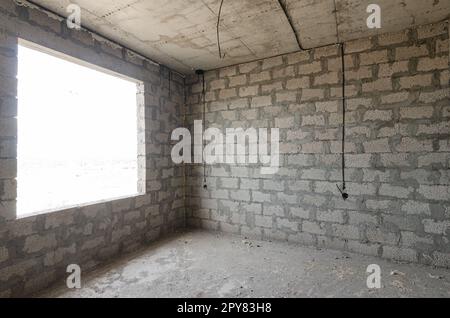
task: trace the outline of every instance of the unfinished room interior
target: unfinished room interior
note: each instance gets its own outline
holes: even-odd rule
[[[0,298],[400,298],[450,298],[450,0],[0,0]]]

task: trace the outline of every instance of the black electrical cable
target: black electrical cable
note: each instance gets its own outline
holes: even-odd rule
[[[205,125],[206,113],[206,89],[204,71],[202,70],[197,70],[196,73],[200,78],[201,75],[202,79],[202,100],[203,106],[202,117],[202,121],[203,125]],[[204,159],[205,158],[202,159],[203,163],[203,188],[207,190],[206,170],[206,163]],[[202,135],[202,152],[205,147],[205,143]]]
[[[345,190],[346,186],[345,179],[345,136],[346,130],[345,132],[346,114],[346,101],[345,97],[346,93],[346,89],[345,84],[346,86],[345,67],[345,66],[344,44],[341,44],[341,48],[342,70],[342,114],[343,118],[342,133],[342,173],[343,189]]]
[[[342,67],[342,114],[343,118],[342,131],[342,151],[341,155],[342,173],[342,190],[337,184],[337,187],[342,196],[343,200],[347,200],[349,196],[346,190],[346,182],[345,171],[346,167],[345,156],[345,138],[346,132],[345,128],[346,122],[346,99],[345,97],[346,93],[345,60],[345,55],[344,44],[340,42],[338,28],[337,11],[336,7],[336,3],[334,0],[336,23],[337,41],[336,45],[340,46],[340,52]],[[283,11],[294,34],[299,48],[303,51],[311,49],[316,49],[324,47],[330,46],[331,44],[324,45],[311,48],[304,48],[301,43],[299,34],[296,29],[293,21],[290,15],[287,7],[286,0],[278,0],[278,2]]]
[[[186,180],[187,176],[187,172],[186,174],[187,169],[186,165],[183,165],[182,169],[183,173],[183,196],[184,208],[183,219],[183,223],[185,227],[187,226],[186,207],[186,202],[187,194],[186,196],[187,184]],[[183,78],[183,94],[184,104],[182,107],[183,122],[183,126],[186,127],[186,117],[187,99],[186,78]]]
[[[203,102],[203,113],[202,120],[204,126],[206,123],[205,118],[206,120],[206,98],[205,81],[205,77],[203,72],[202,74],[202,82],[203,90],[202,88]],[[204,188],[207,188],[206,179],[206,165],[205,158],[203,158],[203,174]],[[202,138],[202,142],[203,146],[202,149],[204,149],[204,138]]]
[[[220,32],[219,27],[220,29],[220,23],[222,8],[224,0],[221,0],[221,1],[218,14],[218,18],[216,27],[217,35],[217,42],[219,54],[219,58],[221,59],[225,58],[225,54],[222,55],[220,40]]]
[[[337,42],[311,47],[304,47],[301,42],[299,34],[289,13],[288,6],[287,8],[286,0],[278,0],[279,5],[283,12],[295,36],[296,41],[300,50],[305,51],[322,48],[328,47],[334,45],[339,46],[343,44],[339,41],[338,31],[337,34],[338,39]],[[255,62],[264,60],[268,57],[252,60],[250,62]],[[276,57],[283,56],[287,53],[283,53],[270,57]],[[211,71],[216,70],[219,68],[211,68],[204,71]],[[229,67],[236,66],[240,64],[239,63],[235,64],[231,64],[227,66]],[[336,8],[334,12],[337,16],[337,12]],[[447,21],[445,19],[441,21]],[[337,25],[337,18],[336,23]]]
[[[342,189],[338,188],[344,200],[348,199],[349,195],[346,191],[346,182],[345,171],[346,167],[345,154],[345,148],[346,126],[346,90],[345,61],[345,52],[344,45],[342,42],[340,45],[341,56],[342,74],[342,114],[343,118],[342,127],[342,151],[341,155],[342,171]]]

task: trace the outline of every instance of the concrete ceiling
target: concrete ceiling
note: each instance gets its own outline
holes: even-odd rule
[[[82,9],[82,24],[97,32],[150,58],[183,73],[189,73],[198,68],[207,70],[291,52],[299,50],[296,38],[278,0],[224,0],[220,25],[221,46],[225,56],[222,60],[218,53],[216,29],[220,0],[34,0],[33,2],[67,17],[66,8],[70,3],[78,4]],[[441,21],[450,15],[450,0],[283,0],[303,48],[309,48],[369,36],[379,33],[399,31],[408,27]],[[382,10],[382,29],[367,29],[366,22],[368,14],[365,9],[372,3],[378,3]]]

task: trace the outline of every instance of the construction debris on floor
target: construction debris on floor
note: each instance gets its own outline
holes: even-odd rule
[[[279,242],[256,241],[234,236],[198,231],[193,231],[173,236],[136,253],[128,255],[120,260],[83,277],[82,289],[69,291],[65,286],[57,286],[51,290],[36,296],[43,297],[284,297],[450,297],[450,271],[421,265],[402,264],[356,254],[302,247],[298,245]],[[366,282],[369,275],[366,270],[370,264],[378,264],[381,269],[381,289],[369,289]]]

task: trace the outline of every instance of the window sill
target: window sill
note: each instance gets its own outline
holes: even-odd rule
[[[24,214],[16,214],[16,220],[20,220],[24,219],[38,216],[43,215],[47,215],[57,213],[62,213],[81,209],[93,206],[98,204],[111,203],[117,201],[129,199],[133,199],[147,195],[144,193],[139,193],[123,196],[111,198],[90,202],[79,204],[67,206],[35,212]]]

